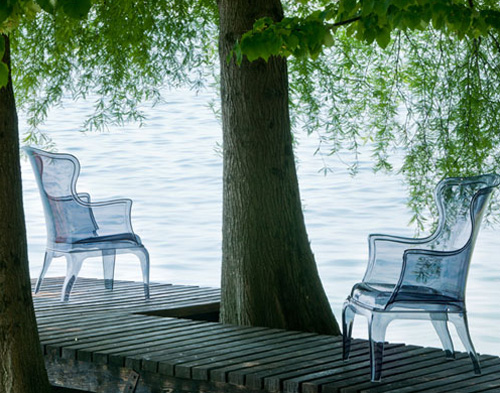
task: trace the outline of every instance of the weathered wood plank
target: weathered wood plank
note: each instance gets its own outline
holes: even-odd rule
[[[167,333],[164,338],[149,345],[142,343],[125,347],[111,353],[107,351],[110,361],[116,364],[120,364],[127,363],[127,359],[131,356],[141,354],[143,358],[154,352],[160,350],[165,357],[169,354],[177,360],[184,355],[185,351],[194,347],[198,353],[202,353],[206,351],[211,351],[217,344],[222,336],[241,336],[242,332],[237,331],[231,326],[210,326],[204,325],[204,328],[190,334],[179,337],[173,337]],[[255,334],[253,330],[248,330],[245,334]]]
[[[227,331],[220,331],[207,337],[202,336],[194,339],[190,339],[178,345],[171,346],[163,345],[145,354],[140,350],[126,353],[125,365],[128,367],[134,367],[149,371],[158,371],[160,362],[162,363],[162,373],[173,376],[176,362],[187,361],[204,356],[207,352],[211,354],[221,352],[221,347],[225,350],[236,342],[247,341],[257,337],[264,340],[269,336],[263,328],[247,328],[243,330],[227,327]]]
[[[57,307],[51,315],[53,317],[58,315],[62,316],[74,313],[80,314],[82,311],[89,312],[107,312],[115,310],[121,310],[132,311],[135,309],[140,312],[152,311],[158,309],[160,305],[165,308],[172,308],[172,304],[178,307],[184,307],[198,303],[202,300],[207,303],[219,301],[220,296],[218,291],[210,291],[198,288],[191,291],[180,291],[177,293],[164,293],[156,296],[152,295],[150,300],[145,300],[141,295],[137,294],[132,300],[122,298],[118,295],[102,300],[95,298],[86,300],[90,303],[85,305],[69,303],[51,304],[49,308]],[[182,301],[186,305],[179,305]],[[44,309],[40,307],[40,312]]]
[[[300,352],[296,352],[294,357],[286,357],[282,360],[275,360],[271,363],[266,362],[250,363],[244,363],[218,369],[212,370],[210,374],[211,379],[215,381],[223,382],[227,381],[236,385],[245,385],[257,389],[262,389],[264,378],[291,370],[295,370],[302,369],[306,364],[310,365],[314,363],[324,362],[330,356],[334,353],[337,357],[337,350],[340,344],[338,338],[334,337],[325,337],[323,343],[319,342],[320,346],[308,348]]]
[[[469,359],[464,358],[462,363],[455,364],[451,367],[443,368],[440,364],[427,369],[425,374],[414,378],[410,377],[406,379],[404,385],[396,388],[391,388],[385,391],[394,393],[397,392],[413,392],[416,386],[421,390],[433,391],[433,389],[447,384],[449,380],[459,379],[470,379],[472,380],[478,377],[473,373],[471,364]],[[481,365],[485,372],[490,367],[498,364],[498,359],[489,357],[485,359],[481,358]]]
[[[487,367],[482,369],[482,375],[473,375],[472,378],[470,374],[466,373],[452,377],[447,377],[440,380],[443,382],[440,386],[436,383],[432,388],[433,392],[463,392],[468,387],[474,387],[476,390],[479,384],[484,391],[487,388],[488,384],[500,383],[500,359],[496,359],[496,361]]]
[[[345,386],[346,381],[352,380],[366,382],[370,383],[370,362],[368,350],[364,355],[357,357],[354,362],[350,361],[344,363],[337,368],[324,372],[323,375],[319,374],[319,378],[311,381],[305,381],[302,385],[302,392],[307,393],[316,393],[330,390],[335,391],[341,386]],[[419,363],[424,361],[431,362],[432,364],[436,363],[436,359],[442,359],[442,353],[438,350],[429,350],[410,357],[405,357],[399,351],[387,352],[387,356],[384,357],[384,372],[389,372],[389,370],[400,367],[418,367]]]
[[[265,346],[260,348],[244,349],[240,349],[230,354],[225,354],[221,356],[213,356],[209,358],[186,364],[176,366],[176,375],[182,370],[192,368],[192,378],[199,380],[208,380],[210,371],[215,368],[219,368],[232,364],[243,364],[249,362],[259,362],[257,363],[271,362],[282,358],[293,357],[297,351],[299,351],[306,347],[314,347],[321,344],[318,340],[317,336],[306,336],[306,332],[301,334],[289,337],[288,340],[281,342],[274,340]]]
[[[340,345],[333,357],[327,358],[319,359],[314,363],[307,364],[302,367],[298,367],[293,371],[266,376],[264,379],[264,387],[267,391],[272,392],[283,391],[287,392],[292,391],[300,391],[299,385],[297,382],[297,378],[310,375],[317,372],[322,371],[335,369],[344,365],[344,361],[342,359],[342,349]],[[405,350],[403,344],[393,345],[387,347],[387,355],[389,356],[395,353],[398,354]],[[352,347],[351,357],[354,359],[358,356],[364,356],[366,353],[366,348]],[[327,363],[323,361],[329,359]],[[293,384],[288,381],[296,382]]]
[[[240,350],[243,347],[258,346],[263,343],[268,342],[274,339],[279,340],[285,340],[293,333],[274,330],[270,332],[264,328],[250,328],[246,327],[245,330],[235,330],[208,342],[205,344],[190,340],[188,344],[181,347],[180,350],[174,349],[173,351],[169,349],[161,348],[160,351],[148,353],[143,363],[143,369],[149,370],[152,367],[156,367],[160,373],[171,376],[175,373],[175,365],[179,363],[191,361],[212,355],[228,352],[233,352],[237,346]],[[126,365],[131,360],[142,355],[136,354],[132,357],[128,356],[126,360]]]
[[[455,374],[452,370],[462,367],[466,373],[470,372],[469,377],[473,377],[472,368],[469,357],[463,353],[458,353],[456,360],[452,361],[448,360],[444,361],[440,358],[436,358],[431,360],[416,363],[416,367],[408,365],[398,370],[398,372],[387,376],[387,378],[383,378],[381,382],[376,384],[366,381],[356,387],[357,391],[376,392],[383,392],[402,389],[407,387],[417,385],[424,381],[428,381],[429,376],[433,373],[442,372],[447,373],[451,376]]]
[[[54,344],[62,348],[62,357],[69,359],[75,359],[84,360],[93,359],[97,362],[97,354],[104,348],[115,348],[124,345],[128,345],[134,340],[149,339],[154,341],[167,331],[172,335],[178,334],[187,335],[191,332],[191,329],[195,329],[203,325],[195,321],[173,320],[159,322],[155,321],[139,326],[134,326],[134,329],[129,330],[125,328],[120,330],[116,330],[103,334],[92,335],[78,340],[78,342],[62,342]]]
[[[255,388],[262,388],[264,377],[281,373],[290,368],[297,370],[309,363],[312,360],[327,357],[327,354],[333,354],[338,355],[337,351],[334,350],[339,348],[339,340],[335,337],[327,337],[323,336],[320,340],[315,340],[314,345],[306,344],[296,348],[294,352],[290,356],[286,354],[272,357],[257,362],[247,363],[247,362],[224,368],[213,370],[212,375],[220,380],[226,375],[226,379],[230,383],[241,386],[246,385]]]
[[[335,337],[256,327],[243,327],[179,318],[188,317],[194,313],[217,313],[220,291],[212,288],[151,283],[153,299],[143,300],[143,285],[139,282],[116,281],[113,292],[104,288],[103,280],[79,278],[68,304],[59,301],[63,278],[47,278],[40,293],[34,299],[40,336],[52,381],[70,388],[110,393],[122,391],[129,373],[133,370],[140,372],[140,381],[136,393],[162,392],[247,393],[281,392],[288,393],[371,392],[465,392],[500,391],[500,358],[481,355],[483,374],[475,377],[467,354],[458,353],[455,362],[446,361],[442,350],[397,344],[388,344],[385,351],[382,383],[370,383],[369,351],[366,340],[353,340],[350,361],[342,361],[342,343],[340,337]]]
[[[181,376],[182,375],[191,374],[191,368],[197,367],[199,377],[205,380],[209,378],[203,371],[203,365],[208,364],[216,366],[223,362],[224,364],[233,362],[242,354],[252,354],[257,356],[277,346],[293,345],[293,341],[303,338],[295,332],[289,332],[276,330],[272,332],[263,331],[252,337],[241,339],[237,338],[230,344],[225,343],[215,348],[211,348],[207,351],[201,348],[196,350],[197,353],[178,358],[162,359],[159,369],[160,373],[166,373],[169,375]]]

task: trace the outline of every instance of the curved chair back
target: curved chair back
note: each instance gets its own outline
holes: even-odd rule
[[[445,251],[451,254],[449,258],[453,258],[453,263],[442,264],[437,259],[434,264],[432,257],[422,258],[422,262],[414,272],[414,285],[420,285],[425,284],[432,280],[438,280],[442,291],[454,299],[464,301],[467,276],[473,251],[484,213],[493,190],[500,182],[500,176],[492,174],[464,178],[448,178],[441,181],[437,186],[435,192],[435,198],[439,213],[439,221],[437,230],[429,237],[429,241],[424,247],[418,246],[416,247],[435,251]]]
[[[85,193],[76,195],[76,184],[80,170],[80,165],[76,157],[69,154],[62,154],[50,153],[34,148],[24,148],[30,159],[35,175],[43,205],[46,221],[48,243],[54,245],[60,243],[73,243],[78,240],[96,236],[97,224],[93,216],[92,209],[81,202],[90,202],[90,195]]]
[[[445,179],[438,184],[435,191],[435,198],[439,212],[439,224],[431,242],[428,247],[437,250],[457,250],[465,246],[473,247],[476,239],[482,217],[493,188],[498,185],[499,179],[497,175],[489,174],[485,175],[466,178],[451,178]]]

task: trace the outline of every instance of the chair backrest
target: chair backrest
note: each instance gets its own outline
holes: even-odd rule
[[[417,265],[412,267],[412,275],[408,271],[405,276],[405,284],[418,286],[422,285],[443,288],[455,298],[463,299],[467,275],[472,254],[483,216],[493,189],[500,184],[500,176],[493,174],[472,177],[456,178],[448,178],[441,181],[437,186],[434,193],[439,215],[438,226],[431,236],[421,239],[417,239],[413,242],[399,241],[390,237],[384,239],[384,235],[380,235],[377,245],[370,243],[370,260],[363,281],[373,284],[384,284],[393,285],[399,280],[401,273],[401,266],[397,261],[403,262],[404,251],[412,249],[427,250],[440,252],[444,251],[454,253],[445,264],[441,263],[439,257],[435,257],[429,252],[420,254]]]
[[[464,302],[465,296],[465,287],[471,259],[481,222],[493,189],[500,184],[500,176],[492,174],[462,178],[451,178],[445,179],[438,184],[435,191],[435,198],[439,213],[439,221],[437,229],[424,247],[416,247],[432,250],[449,252],[448,262],[443,264],[431,255],[421,258],[415,267],[412,276],[406,276],[406,284],[421,285],[437,289],[451,299]]]
[[[34,171],[42,200],[46,221],[48,243],[72,243],[77,240],[96,236],[97,226],[91,208],[86,204],[90,202],[90,196],[85,193],[76,195],[76,184],[80,170],[80,164],[74,155],[51,153],[29,147],[24,148],[28,155]]]
[[[483,216],[485,210],[494,187],[498,186],[500,182],[500,176],[493,174],[488,174],[473,177],[455,178],[448,178],[441,181],[436,188],[435,193],[435,199],[437,204],[439,215],[439,221],[437,229],[431,237],[429,243],[425,248],[442,251],[451,251],[458,250],[466,246],[469,247],[472,252]]]

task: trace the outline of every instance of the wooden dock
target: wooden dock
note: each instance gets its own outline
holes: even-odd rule
[[[241,327],[210,322],[217,315],[220,293],[218,289],[152,283],[151,288],[151,300],[143,300],[142,283],[116,281],[114,291],[104,289],[103,280],[78,278],[69,303],[59,302],[63,278],[46,278],[39,294],[33,296],[41,341],[51,382],[55,385],[95,392],[116,393],[159,393],[194,392],[215,393],[277,392],[296,393],[363,392],[500,392],[500,357],[481,355],[482,375],[474,376],[469,358],[460,352],[455,361],[447,361],[442,350],[399,344],[388,344],[385,351],[382,383],[370,383],[368,345],[365,340],[354,340],[349,362],[342,362],[341,338],[307,333],[255,327]]]

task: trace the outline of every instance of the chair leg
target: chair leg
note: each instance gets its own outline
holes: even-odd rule
[[[42,283],[45,275],[50,265],[53,258],[54,254],[52,251],[46,251],[45,254],[42,269],[36,283],[34,292],[35,294],[39,292]]]
[[[382,315],[374,313],[369,320],[369,333],[370,355],[371,375],[371,379],[373,382],[377,382],[381,380],[385,336],[387,326],[391,319],[386,315]]]
[[[451,360],[455,359],[454,347],[453,344],[448,327],[447,319],[442,319],[442,316],[436,315],[431,314],[431,321],[435,330],[436,331],[441,342],[447,359]]]
[[[85,255],[84,253],[75,253],[73,254],[66,254],[67,262],[67,271],[61,294],[61,301],[69,301],[70,294],[82,265]]]
[[[138,248],[130,249],[130,252],[134,253],[140,260],[143,279],[144,291],[145,299],[150,299],[149,276],[150,266],[149,257],[149,253],[145,247]]]
[[[479,358],[474,348],[470,335],[468,325],[466,313],[454,314],[449,313],[449,320],[453,323],[460,338],[462,342],[472,361],[475,374],[481,374],[481,369],[480,365]]]
[[[345,361],[349,359],[352,337],[352,332],[353,324],[355,316],[355,312],[353,311],[348,302],[346,302],[343,307],[342,314],[343,341],[343,360]]]
[[[106,249],[102,251],[103,262],[104,280],[104,284],[106,289],[113,290],[114,276],[115,266],[116,254],[116,250],[112,249]]]

